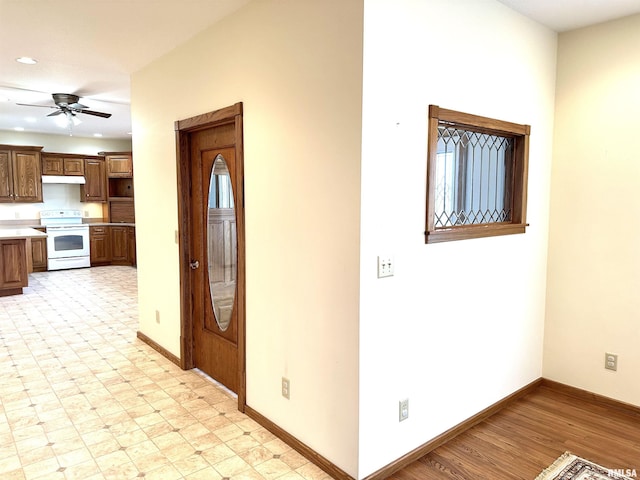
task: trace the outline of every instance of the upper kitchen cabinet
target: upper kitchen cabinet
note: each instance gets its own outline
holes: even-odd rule
[[[133,170],[132,157],[132,152],[102,152],[105,156],[106,167],[107,171],[107,212],[105,216],[109,222],[116,223],[135,223]]]
[[[105,160],[102,158],[84,158],[84,164],[85,184],[81,186],[81,201],[86,202],[107,202],[107,192],[106,173]]]
[[[42,154],[42,175],[76,176],[81,176],[85,174],[85,164],[83,156],[62,156],[58,154]]]
[[[0,202],[27,203],[35,203],[42,202],[41,153],[42,147],[0,145]]]
[[[133,178],[133,165],[131,152],[105,152],[105,156],[107,173],[107,178]]]

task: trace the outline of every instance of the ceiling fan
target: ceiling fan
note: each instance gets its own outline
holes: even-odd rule
[[[16,103],[16,105],[56,109],[57,110],[46,116],[56,116],[64,113],[67,117],[74,117],[78,113],[86,114],[106,118],[111,117],[111,114],[92,110],[89,110],[88,107],[79,103],[80,98],[78,95],[61,93],[53,93],[52,95],[55,106],[26,104],[20,103]]]

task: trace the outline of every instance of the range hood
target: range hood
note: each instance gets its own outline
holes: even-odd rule
[[[85,176],[69,176],[47,175],[42,175],[42,184],[86,184]]]

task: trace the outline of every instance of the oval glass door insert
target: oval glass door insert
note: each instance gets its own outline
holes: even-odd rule
[[[215,318],[220,330],[227,331],[231,322],[236,291],[237,260],[237,236],[233,189],[227,164],[223,156],[218,154],[214,161],[210,180],[207,215],[207,235],[208,269],[210,292]]]

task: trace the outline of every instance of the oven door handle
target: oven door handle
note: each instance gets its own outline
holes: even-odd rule
[[[47,227],[46,229],[53,232],[58,231],[68,231],[72,230],[83,231],[88,230],[88,227],[76,226],[57,226],[55,227]]]

